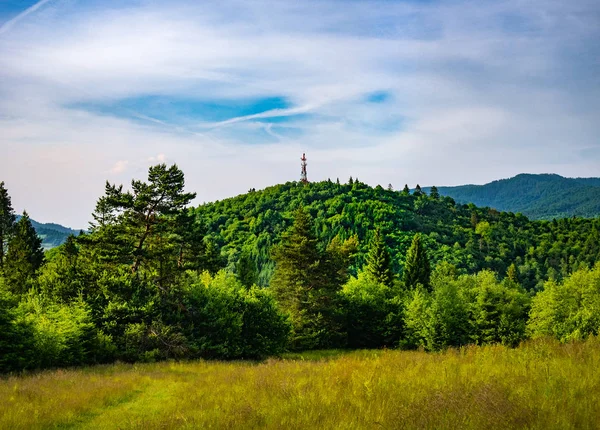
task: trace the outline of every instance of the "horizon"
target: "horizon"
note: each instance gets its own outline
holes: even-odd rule
[[[371,186],[393,184],[395,189],[424,183],[438,186],[481,185],[527,172],[577,178],[600,177],[600,44],[600,4],[591,0],[568,4],[555,0],[457,1],[335,1],[291,3],[272,0],[208,2],[174,1],[167,4],[154,1],[9,0],[0,4],[0,151],[0,181],[5,181],[17,213],[27,210],[34,220],[79,228],[90,220],[96,200],[103,194],[105,181],[127,185],[133,178],[145,180],[148,166],[162,162],[178,164],[186,176],[186,189],[199,193],[194,205],[239,195],[248,191],[299,179],[301,153],[308,153],[309,180],[356,177]]]
[[[558,176],[564,179],[596,179],[599,177],[567,177],[553,173],[531,173],[523,172],[511,177],[505,178],[499,178],[483,184],[478,184],[470,183],[453,185],[425,185],[415,184],[412,186],[408,183],[410,191],[414,191],[416,185],[419,185],[422,189],[427,190],[434,186],[439,189],[446,188],[473,186],[484,186],[496,182],[513,179],[521,175],[525,175],[542,176],[546,175],[551,176]],[[44,225],[54,224],[74,230],[80,230],[87,231],[89,225],[82,227],[66,225],[50,220],[41,220],[32,215],[25,209],[32,220]],[[200,202],[194,201],[191,207],[196,207],[238,197],[238,196],[247,194],[250,191],[246,190],[245,192],[213,200]],[[255,192],[259,192],[271,187],[285,184],[285,182],[300,182],[299,177],[298,179],[267,185],[263,187],[255,190]],[[358,180],[362,183],[373,188],[380,186],[385,187],[388,185],[380,184],[370,184],[363,181],[357,176],[351,176],[354,180]],[[308,181],[309,184],[314,183],[325,182],[329,180],[335,182],[334,178],[328,178],[315,181]],[[404,185],[400,184],[397,186],[394,186],[394,191],[400,192]],[[344,180],[338,178],[341,184],[347,184],[350,177]],[[16,214],[17,218],[22,217],[22,211]],[[125,190],[129,190],[130,188],[123,184]],[[132,178],[135,179],[140,179],[144,180],[146,178]],[[195,190],[188,189],[189,193]]]

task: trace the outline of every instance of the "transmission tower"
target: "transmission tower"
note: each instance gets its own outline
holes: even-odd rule
[[[303,155],[301,159],[302,163],[301,164],[301,181],[303,184],[307,184],[308,183],[307,174],[307,159],[305,155],[305,153],[303,153]]]

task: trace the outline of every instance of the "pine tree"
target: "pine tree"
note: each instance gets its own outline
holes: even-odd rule
[[[28,213],[24,212],[22,218],[16,223],[14,234],[9,243],[4,265],[4,272],[7,285],[12,292],[19,294],[26,292],[28,288],[28,282],[35,277],[37,271],[44,262],[44,253],[41,245],[42,241],[37,234],[31,223]]]
[[[413,193],[414,196],[420,196],[424,194],[419,184],[417,184]]]
[[[388,250],[379,228],[377,228],[374,236],[370,244],[370,249],[367,258],[366,272],[371,276],[379,283],[383,284],[390,287],[393,286],[394,275],[391,268],[391,258]]]
[[[437,200],[441,197],[440,196],[439,192],[436,186],[432,186],[430,190],[430,197],[436,200]]]
[[[317,245],[317,240],[312,230],[312,220],[302,207],[295,211],[293,226],[283,235],[280,245],[274,249],[273,256],[276,266],[270,285],[277,301],[284,310],[291,312],[299,312],[306,300],[308,291],[316,287],[314,276],[318,269],[320,259],[320,255]]]
[[[408,195],[410,194],[410,190],[407,184],[405,184],[405,185],[402,192],[403,195]]]
[[[7,249],[8,243],[14,230],[15,224],[15,218],[14,211],[11,204],[11,199],[5,187],[4,182],[0,182],[0,270],[2,270]]]
[[[430,289],[430,280],[431,270],[429,261],[426,250],[421,240],[421,236],[418,232],[414,237],[406,256],[406,261],[404,266],[403,277],[405,288],[410,289],[414,289],[419,284],[420,284],[427,289]]]
[[[318,243],[314,233],[311,217],[300,207],[295,213],[293,226],[283,235],[281,242],[274,250],[273,257],[276,263],[275,271],[271,280],[270,287],[280,307],[290,314],[293,326],[292,347],[298,349],[328,348],[344,346],[343,317],[340,313],[339,292],[346,279],[344,275],[344,262],[351,252],[351,248],[337,241],[332,242],[326,251],[319,250]]]
[[[132,192],[123,192],[123,185],[117,186],[106,183],[105,195],[99,199],[93,216],[95,221],[91,226],[98,237],[104,236],[112,239],[123,259],[129,259],[132,273],[136,273],[143,262],[160,262],[164,266],[164,260],[172,249],[177,249],[177,256],[169,259],[169,266],[176,266],[181,247],[173,246],[173,242],[178,242],[177,223],[182,220],[181,214],[197,194],[184,192],[185,182],[183,172],[175,165],[168,167],[164,164],[149,167],[148,182],[133,180],[131,184]],[[111,246],[110,242],[105,242],[105,246]]]

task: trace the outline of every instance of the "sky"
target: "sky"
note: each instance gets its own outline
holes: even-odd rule
[[[353,177],[372,185],[394,186],[479,184],[521,173],[554,173],[573,177],[600,176],[600,3],[596,0],[453,0],[449,1],[255,0],[183,1],[135,0],[0,0],[0,181],[4,181],[17,211],[27,210],[33,219],[86,229],[97,199],[103,194],[105,182],[129,184],[132,178],[145,179],[149,165],[175,162],[185,172],[187,190],[197,192],[196,205],[299,178],[301,153],[307,152],[309,181]]]

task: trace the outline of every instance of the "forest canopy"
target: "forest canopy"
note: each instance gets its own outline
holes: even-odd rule
[[[531,221],[523,215],[459,204],[435,191],[371,187],[351,177],[347,183],[327,181],[312,183],[291,182],[194,208],[189,205],[196,194],[186,190],[184,173],[175,165],[151,166],[146,180],[133,180],[128,188],[106,182],[104,194],[98,199],[89,231],[69,238],[62,246],[45,252],[26,212],[17,220],[7,188],[0,182],[0,341],[0,372],[115,361],[149,361],[185,358],[258,359],[291,350],[323,348],[422,348],[430,351],[469,344],[501,343],[512,347],[528,337],[550,336],[566,341],[598,334],[600,293],[600,219],[569,218],[550,221]]]

